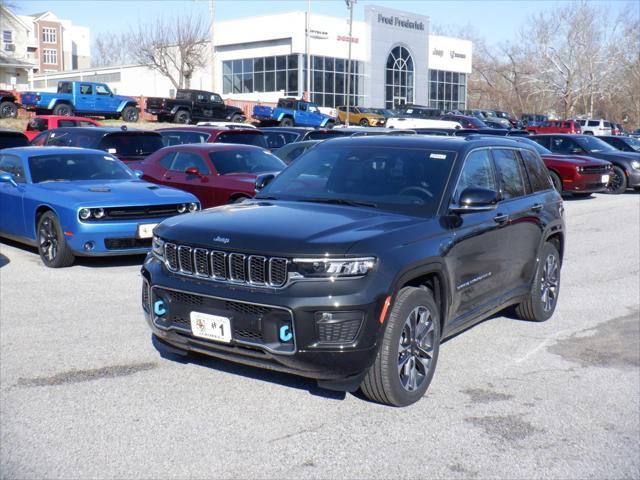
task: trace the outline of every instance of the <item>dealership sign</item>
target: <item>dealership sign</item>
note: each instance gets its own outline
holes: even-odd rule
[[[398,27],[420,31],[425,31],[425,26],[423,21],[417,21],[407,20],[395,15],[388,16],[378,13],[377,16],[377,20],[380,24]]]
[[[470,41],[461,39],[434,35],[429,35],[428,60],[428,68],[432,70],[439,70],[464,73],[471,73],[472,63],[472,44]]]

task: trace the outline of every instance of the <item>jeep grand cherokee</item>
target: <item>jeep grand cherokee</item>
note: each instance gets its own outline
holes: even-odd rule
[[[513,304],[520,318],[543,322],[553,314],[558,297],[564,240],[563,205],[538,154],[530,146],[500,137],[378,137],[330,139],[316,146],[268,183],[269,177],[258,179],[256,187],[263,187],[256,199],[164,221],[156,228],[152,251],[143,265],[142,306],[159,348],[179,353],[190,351],[315,378],[322,387],[352,391],[359,387],[372,400],[402,407],[422,398],[434,374],[441,340]]]

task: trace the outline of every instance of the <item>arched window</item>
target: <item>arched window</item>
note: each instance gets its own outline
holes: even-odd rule
[[[414,103],[414,66],[412,57],[409,51],[405,48],[401,46],[396,46],[390,53],[387,59],[386,67],[385,98],[386,108],[393,108],[398,105]]]

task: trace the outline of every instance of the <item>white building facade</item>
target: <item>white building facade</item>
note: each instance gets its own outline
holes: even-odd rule
[[[464,109],[466,104],[467,77],[472,69],[472,44],[467,40],[429,35],[429,20],[427,16],[375,6],[366,6],[364,21],[354,21],[351,38],[346,18],[311,14],[309,39],[306,34],[306,12],[292,12],[219,22],[214,27],[213,69],[210,64],[205,69],[194,72],[189,85],[192,89],[213,90],[227,99],[269,102],[275,102],[282,96],[303,97],[307,91],[307,51],[310,65],[309,91],[311,100],[325,107],[335,107],[347,104],[347,83],[349,87],[351,104],[370,107],[393,107],[399,104],[417,104],[445,110]],[[175,88],[167,78],[146,67],[133,65],[102,68],[90,68],[73,71],[35,75],[32,88],[53,90],[59,80],[104,81],[120,94],[140,96],[174,96]],[[347,82],[349,44],[351,44],[351,75]]]

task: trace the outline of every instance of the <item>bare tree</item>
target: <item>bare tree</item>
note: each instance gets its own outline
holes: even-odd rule
[[[188,88],[192,74],[206,65],[208,57],[206,50],[206,41],[210,27],[202,18],[191,15],[182,15],[167,19],[163,18],[152,23],[139,24],[137,28],[133,29],[130,36],[131,42],[130,47],[131,57],[137,62],[156,70],[171,81],[175,88]]]
[[[102,33],[97,36],[93,47],[92,64],[95,67],[103,67],[133,63],[134,61],[130,53],[131,45],[131,35],[127,33]]]

